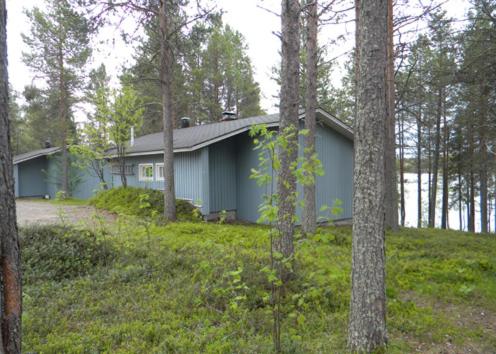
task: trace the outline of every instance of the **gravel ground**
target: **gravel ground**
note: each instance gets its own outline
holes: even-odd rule
[[[45,201],[27,200],[16,200],[17,210],[17,220],[19,225],[23,226],[45,224],[68,223],[83,223],[87,225],[94,225],[98,222],[96,216],[100,217],[102,216],[108,220],[115,218],[112,214],[98,210],[90,206],[82,206],[53,204]]]

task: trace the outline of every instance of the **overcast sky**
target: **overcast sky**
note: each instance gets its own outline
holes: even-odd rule
[[[255,78],[262,88],[262,105],[265,110],[274,111],[275,99],[278,89],[274,81],[270,79],[272,67],[278,64],[280,43],[278,38],[273,33],[280,30],[280,19],[275,15],[261,8],[269,9],[275,12],[279,12],[280,0],[216,0],[217,7],[225,11],[224,21],[244,35],[249,49],[249,54],[255,70]],[[25,48],[20,33],[28,33],[30,25],[22,9],[37,6],[43,6],[44,0],[7,0],[8,19],[7,26],[10,81],[15,90],[22,92],[24,86],[32,82],[34,74],[22,63],[22,52]],[[133,49],[123,44],[119,35],[119,30],[107,26],[100,35],[99,40],[106,42],[96,48],[90,66],[97,67],[103,62],[106,66],[109,74],[116,78],[122,66],[131,63]],[[333,25],[325,26],[319,35],[319,42],[324,43],[343,34],[352,33],[354,24],[349,23],[337,26]],[[445,7],[451,17],[463,17],[468,7],[468,0],[449,0]],[[353,44],[353,36],[349,35],[349,41],[341,41],[339,45],[332,47],[329,56],[334,57],[339,56],[352,48]],[[340,74],[336,71],[335,80],[339,82]],[[410,2],[417,4],[418,0]]]

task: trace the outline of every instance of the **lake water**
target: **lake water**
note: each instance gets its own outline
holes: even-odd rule
[[[405,173],[405,213],[406,217],[405,222],[407,227],[417,227],[417,175],[414,173]],[[422,174],[422,203],[423,223],[426,224],[428,216],[428,174]],[[450,209],[448,218],[449,228],[459,230],[459,215],[457,206]],[[438,191],[436,209],[436,226],[440,228],[441,222],[441,208],[442,196],[441,177]],[[475,221],[476,231],[480,231],[480,207],[479,198],[477,195],[476,202],[476,212]],[[467,214],[465,205],[463,204],[462,210],[463,216],[463,229],[467,230]],[[490,210],[489,221],[490,219],[490,229],[494,232],[495,228],[494,221],[494,210]]]

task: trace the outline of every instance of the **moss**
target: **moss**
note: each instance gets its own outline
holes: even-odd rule
[[[267,300],[270,287],[262,270],[268,263],[268,239],[266,226],[224,225],[200,223],[176,223],[163,226],[151,225],[150,235],[128,218],[120,218],[111,228],[108,238],[117,253],[113,262],[85,274],[60,281],[26,282],[24,289],[24,351],[49,353],[72,352],[157,353],[169,352],[186,353],[267,353],[272,351],[270,307]],[[474,352],[491,352],[496,343],[490,322],[496,317],[496,238],[448,231],[406,229],[387,235],[387,280],[389,340],[388,353],[427,352],[467,352],[469,347]],[[284,303],[283,343],[286,353],[345,353],[350,290],[351,228],[321,228],[315,236],[297,240],[297,278],[293,280]],[[469,322],[459,320],[475,313],[474,308],[486,314]]]

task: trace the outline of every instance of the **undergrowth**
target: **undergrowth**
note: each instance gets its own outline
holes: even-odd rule
[[[22,274],[25,284],[32,284],[42,281],[59,281],[85,275],[92,272],[100,266],[109,265],[114,257],[113,244],[108,240],[103,239],[101,235],[91,231],[67,226],[51,225],[47,226],[32,226],[20,229],[20,244],[22,252]]]
[[[163,226],[151,225],[147,231],[128,218],[120,218],[109,229],[105,239],[111,245],[113,261],[87,268],[77,276],[42,278],[38,276],[24,279],[24,351],[50,353],[86,353],[101,352],[124,353],[270,353],[272,349],[271,328],[271,311],[267,301],[270,288],[262,269],[267,266],[269,243],[266,227],[199,223],[176,223]],[[496,240],[492,237],[445,231],[407,229],[387,236],[387,280],[389,345],[387,351],[393,353],[424,352],[465,352],[469,342],[473,352],[493,352],[496,345],[494,331],[487,331],[487,323],[475,323],[468,327],[459,321],[458,313],[474,308],[496,316]],[[311,238],[299,238],[296,242],[296,277],[284,302],[282,345],[285,353],[345,353],[350,281],[351,230],[347,228],[322,228]],[[35,253],[23,254],[25,261],[33,265],[41,260],[26,260]],[[49,262],[39,272],[51,272]],[[452,311],[444,311],[445,306],[451,306]]]
[[[162,215],[164,210],[164,196],[162,191],[151,189],[132,187],[119,187],[101,191],[89,200],[89,204],[101,209],[105,209],[120,214],[147,217],[154,215]],[[177,219],[181,221],[194,221],[198,219],[195,206],[187,201],[177,199],[176,204]],[[146,201],[150,206],[145,208],[142,207],[144,196],[146,197]]]

